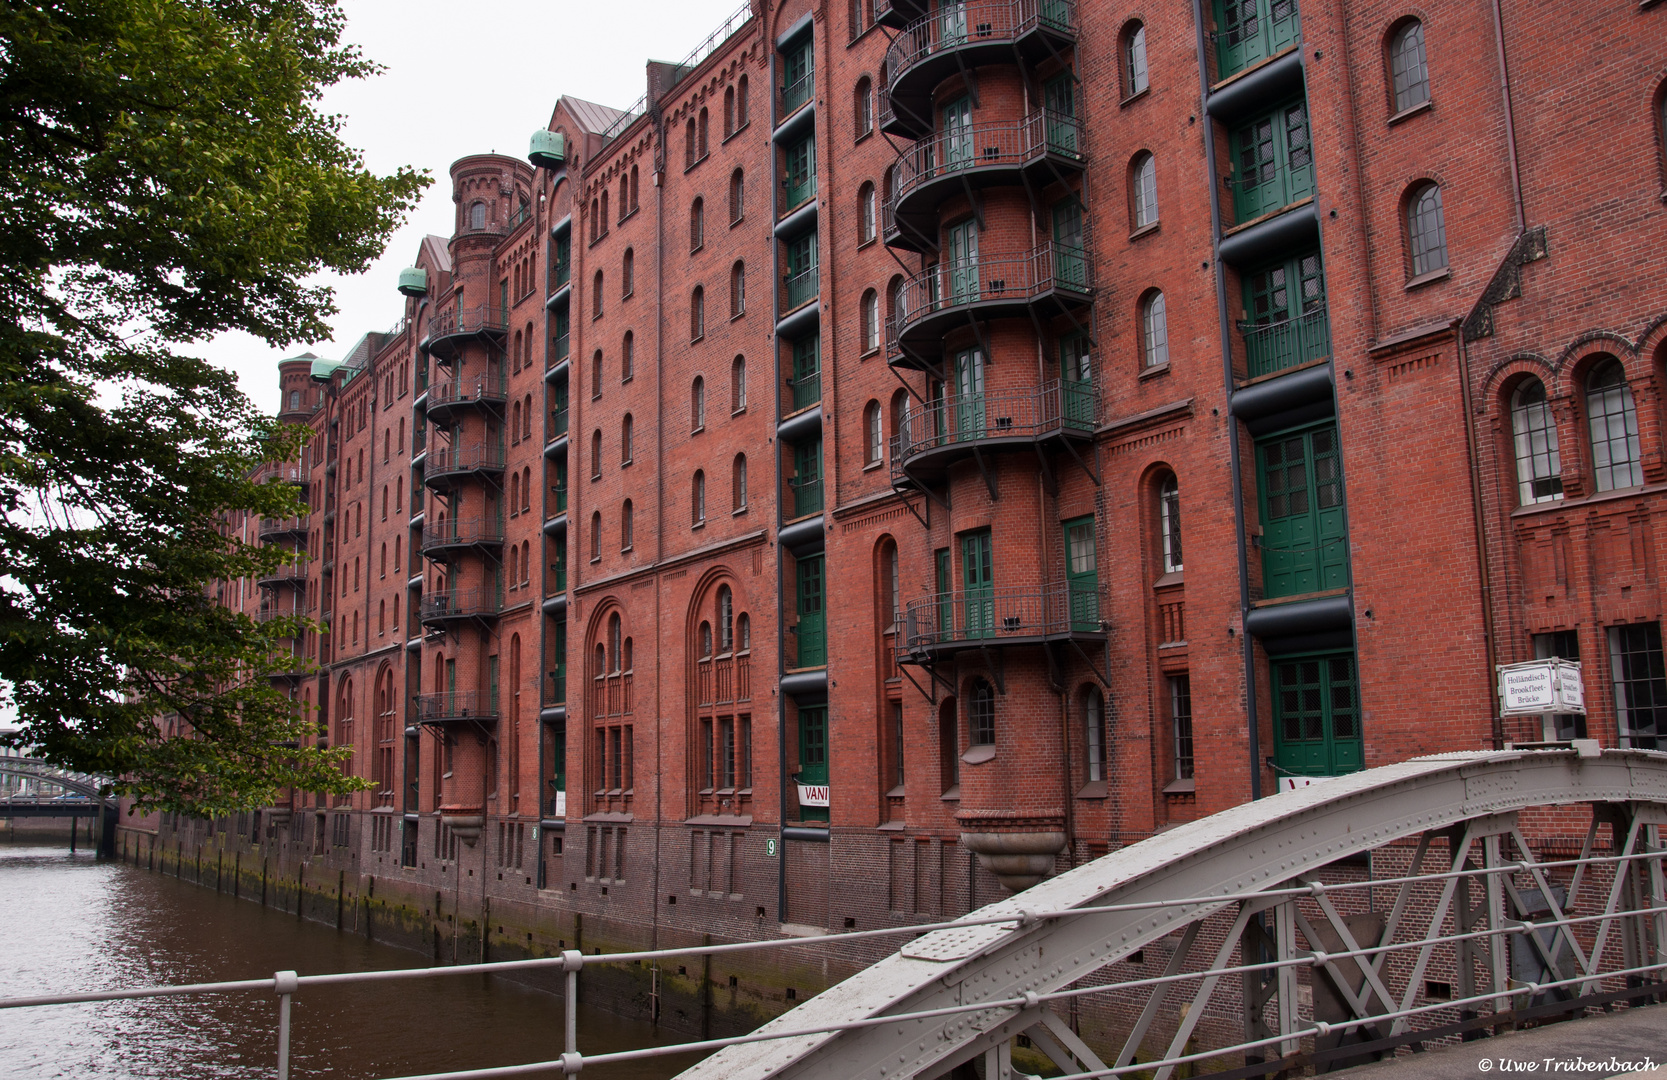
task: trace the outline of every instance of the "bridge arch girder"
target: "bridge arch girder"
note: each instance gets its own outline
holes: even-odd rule
[[[112,782],[107,778],[91,774],[70,772],[34,759],[0,755],[0,774],[7,774],[57,785],[71,792],[95,799],[103,798],[102,792]]]

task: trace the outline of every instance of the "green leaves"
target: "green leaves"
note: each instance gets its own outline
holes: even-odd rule
[[[52,4],[0,3],[0,692],[14,703],[24,728],[16,740],[67,766],[114,775],[143,806],[210,815],[269,803],[280,787],[342,792],[360,785],[342,773],[340,751],[319,749],[315,721],[299,714],[279,675],[296,666],[282,622],[257,624],[217,603],[224,590],[248,590],[284,556],[228,534],[227,514],[289,517],[303,510],[291,485],[250,480],[259,463],[296,458],[302,432],[270,430],[226,373],[189,354],[189,343],[235,328],[277,345],[329,336],[330,290],[300,283],[311,273],[364,269],[429,180],[406,168],[389,177],[373,175],[315,106],[323,87],[376,69],[340,40],[344,17],[330,1],[82,0]]]

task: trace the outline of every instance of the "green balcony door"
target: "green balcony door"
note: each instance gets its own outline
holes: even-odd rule
[[[553,704],[566,703],[566,675],[567,671],[566,650],[566,630],[565,621],[557,620],[552,623],[552,640],[555,659],[553,669],[550,675],[552,684],[551,689]],[[558,768],[564,767],[558,758]]]
[[[1079,151],[1079,131],[1076,119],[1075,96],[1075,75],[1068,71],[1048,80],[1044,85],[1045,133],[1048,151],[1075,157]]]
[[[1297,41],[1300,35],[1298,0],[1214,0],[1218,57],[1217,80],[1224,79],[1258,61],[1276,54]]]
[[[1063,522],[1066,569],[1067,602],[1069,611],[1070,629],[1074,632],[1091,632],[1100,630],[1094,517],[1091,515]]]
[[[810,407],[821,400],[819,360],[819,335],[813,335],[794,342],[792,346],[792,409],[796,411]]]
[[[1072,197],[1055,204],[1053,210],[1054,286],[1085,292],[1087,284],[1087,262],[1084,239],[1082,205],[1078,199]]]
[[[567,301],[561,301],[555,310],[554,345],[555,354],[550,362],[557,363],[568,358],[570,351],[571,330],[570,306]]]
[[[786,150],[784,175],[785,199],[784,211],[793,209],[815,195],[815,142],[812,136],[795,143]]]
[[[1272,665],[1275,740],[1275,762],[1282,773],[1312,776],[1334,776],[1362,769],[1364,760],[1355,657],[1351,652],[1337,653],[1273,659]]]
[[[794,461],[795,475],[792,481],[794,496],[794,518],[802,517],[821,512],[823,508],[823,497],[821,468],[822,440],[818,437],[814,440],[794,446]]]
[[[1300,595],[1348,586],[1349,575],[1342,463],[1337,426],[1330,422],[1307,429],[1284,433],[1257,443],[1259,501],[1263,531],[1264,596],[1268,598]]]
[[[783,51],[783,95],[782,112],[784,117],[809,100],[813,84],[813,39],[807,33],[803,40]]]
[[[825,706],[799,708],[799,769],[797,783],[807,785],[827,785],[829,781],[827,710]],[[829,810],[824,807],[800,807],[800,820],[829,820]]]
[[[958,441],[984,438],[986,422],[984,357],[981,351],[975,348],[962,351],[955,356],[955,406],[954,410],[955,436]]]
[[[564,233],[554,241],[555,287],[559,288],[570,280],[571,266],[571,233]]]
[[[555,464],[553,482],[553,514],[566,513],[568,506],[568,486],[567,463],[565,458],[559,458]]]
[[[951,170],[969,165],[974,161],[974,139],[972,131],[972,108],[970,96],[965,95],[945,105],[941,111],[941,141],[944,167]]]
[[[964,615],[964,636],[968,638],[987,638],[994,635],[993,567],[991,534],[987,529],[962,536]]]
[[[551,738],[552,774],[550,782],[552,797],[550,803],[550,812],[555,813],[556,795],[566,794],[567,786],[567,736],[565,723],[553,726]]]
[[[558,593],[565,592],[567,587],[567,543],[565,535],[560,540],[554,543],[554,591]]]
[[[949,547],[935,550],[935,564],[936,588],[938,600],[937,613],[937,623],[934,629],[933,640],[943,641],[954,626],[953,603],[953,586],[951,570],[951,553]]]
[[[948,278],[947,283],[948,289],[947,302],[951,304],[971,303],[979,300],[978,242],[977,221],[970,218],[947,229],[944,257]]]
[[[1299,98],[1249,122],[1234,131],[1231,138],[1231,159],[1234,164],[1233,185],[1235,221],[1242,223],[1314,194],[1314,173],[1306,102]]]
[[[824,556],[818,555],[800,560],[797,564],[797,587],[796,592],[798,652],[797,662],[800,669],[826,666],[826,649],[824,595]]]
[[[1248,372],[1254,378],[1330,355],[1329,326],[1323,269],[1318,250],[1264,267],[1244,277],[1246,322],[1242,326],[1246,348]]]
[[[967,16],[964,0],[939,0],[937,18],[940,47],[952,47],[965,41],[967,37]]]
[[[1063,422],[1065,426],[1082,429],[1091,429],[1094,422],[1094,402],[1091,361],[1088,335],[1079,332],[1063,336],[1059,342],[1061,377]]]

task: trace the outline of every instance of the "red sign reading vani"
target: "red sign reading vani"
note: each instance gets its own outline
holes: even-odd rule
[[[798,784],[798,800],[801,806],[816,807],[830,807],[829,790],[829,785],[810,785]]]

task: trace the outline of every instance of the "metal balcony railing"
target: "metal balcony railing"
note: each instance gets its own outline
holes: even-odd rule
[[[488,695],[478,691],[452,691],[416,695],[418,718],[423,722],[441,722],[463,720],[495,720],[498,716],[498,703]]]
[[[1065,246],[1047,242],[1024,254],[980,256],[973,259],[943,262],[904,280],[898,292],[896,327],[901,333],[925,317],[964,306],[1000,300],[1029,301],[1053,289],[1086,295],[1093,292],[1092,261],[1087,247]]]
[[[1034,440],[1068,429],[1091,433],[1096,417],[1096,392],[1094,384],[1051,380],[1034,389],[1000,390],[945,398],[923,408],[912,404],[891,444],[894,479],[899,477],[901,467],[912,457],[945,447],[989,441]]]
[[[1314,195],[1315,189],[1313,165],[1310,150],[1306,146],[1292,152],[1299,160],[1269,161],[1255,163],[1237,174],[1223,175],[1222,182],[1231,197],[1234,219],[1229,228],[1248,222]]]
[[[819,265],[813,265],[800,272],[783,278],[784,298],[782,309],[784,313],[794,310],[815,299],[819,293]]]
[[[919,140],[899,160],[891,205],[895,206],[918,188],[969,169],[1006,165],[1016,167],[1039,159],[1047,153],[1077,160],[1084,160],[1084,136],[1080,119],[1050,110],[1041,110],[1019,120],[982,124],[947,132],[940,132]]]
[[[307,520],[302,517],[276,518],[268,518],[262,517],[259,528],[259,535],[262,540],[290,535],[307,533]]]
[[[795,412],[811,407],[820,402],[822,395],[820,370],[816,369],[799,377],[788,380],[790,407],[790,411]]]
[[[570,343],[571,337],[570,333],[563,333],[556,336],[548,360],[547,367],[553,367],[568,359],[570,354]]]
[[[794,477],[788,481],[793,509],[793,516],[797,518],[812,515],[823,511],[823,481],[821,477],[803,480]]]
[[[430,481],[447,474],[503,470],[506,462],[504,446],[493,446],[437,447],[430,451],[427,463],[426,476]]]
[[[1322,300],[1317,309],[1293,319],[1264,323],[1239,322],[1238,327],[1245,343],[1248,375],[1253,378],[1270,374],[1330,355],[1329,322],[1327,307]]]
[[[427,335],[431,340],[458,335],[489,334],[503,335],[507,328],[506,312],[502,308],[486,304],[460,310],[453,308],[444,310],[429,318],[427,326]]]
[[[817,189],[815,172],[811,170],[803,179],[796,183],[786,178],[782,179],[783,195],[783,204],[780,212],[784,214],[800,206],[814,197]]]
[[[497,590],[488,588],[468,588],[422,595],[420,607],[420,618],[423,623],[442,622],[452,619],[489,617],[497,615],[501,608],[501,600]]]
[[[1092,582],[1056,581],[1042,586],[1017,589],[964,590],[933,594],[908,602],[904,615],[900,657],[961,643],[1000,644],[1003,640],[1049,638],[1102,633],[1104,587]]]
[[[561,665],[547,673],[547,677],[543,689],[543,698],[542,705],[547,706],[565,704],[567,700],[567,675],[565,665]]]
[[[252,614],[252,618],[258,624],[264,625],[282,619],[291,619],[305,617],[306,612],[299,610],[261,609]]]
[[[450,406],[477,404],[502,405],[507,399],[507,381],[500,375],[494,376],[483,373],[435,384],[429,392],[428,408],[430,412]]]
[[[298,587],[305,584],[307,573],[307,561],[302,561],[278,566],[264,574],[257,580],[257,585],[261,587],[294,586]]]
[[[568,433],[569,427],[569,409],[564,408],[551,410],[549,437],[552,440]]]
[[[995,45],[1015,40],[1036,29],[1045,27],[1061,34],[1072,35],[1077,32],[1075,0],[989,0],[985,2],[948,5],[913,22],[900,33],[887,50],[884,66],[892,86],[911,68],[936,55],[973,45]]]
[[[502,544],[505,535],[503,522],[499,519],[475,517],[461,520],[453,518],[427,526],[423,530],[422,541],[424,550],[449,547]]]
[[[782,89],[782,107],[781,114],[784,119],[810,100],[814,89],[814,72],[809,72]]]
[[[304,471],[300,465],[288,463],[266,463],[256,468],[251,478],[255,483],[264,483],[272,481],[278,481],[302,484],[308,482]]]
[[[564,486],[552,486],[551,514],[558,514],[565,513],[568,508],[568,488]]]

